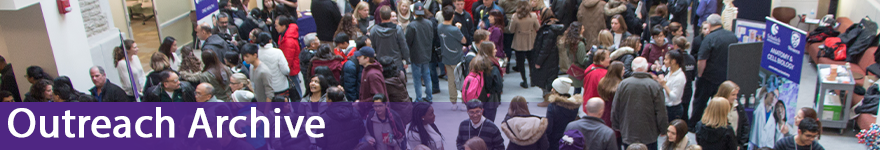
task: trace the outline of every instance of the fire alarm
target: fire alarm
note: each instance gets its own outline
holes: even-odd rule
[[[65,14],[71,12],[72,10],[69,0],[57,0],[57,3],[59,11],[61,14]]]

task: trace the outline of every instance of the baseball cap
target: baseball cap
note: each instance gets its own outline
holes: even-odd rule
[[[425,15],[424,4],[421,2],[417,2],[413,5],[412,9],[413,7],[413,13],[416,15]]]
[[[362,47],[362,48],[358,50],[354,53],[354,57],[365,56],[373,58],[375,57],[375,52],[373,48],[369,47]]]

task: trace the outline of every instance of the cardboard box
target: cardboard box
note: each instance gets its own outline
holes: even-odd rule
[[[823,113],[822,116],[821,120],[830,120],[837,121],[841,120],[842,108],[842,106],[840,105],[824,105],[824,107],[822,113]]]

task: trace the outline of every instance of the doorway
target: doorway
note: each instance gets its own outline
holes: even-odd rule
[[[157,52],[162,40],[159,35],[158,26],[153,0],[125,0],[125,5],[128,11],[129,23],[131,30],[132,37],[139,49],[138,57],[141,64],[149,64],[150,56],[155,52]],[[145,71],[153,70],[147,65],[143,65]]]

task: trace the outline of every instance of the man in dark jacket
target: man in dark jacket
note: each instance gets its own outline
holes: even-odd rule
[[[129,100],[127,96],[123,90],[118,86],[112,83],[107,79],[106,80],[106,75],[104,69],[100,66],[95,66],[90,69],[90,75],[91,79],[95,86],[89,90],[91,95],[95,96],[95,99],[99,102],[128,102]]]
[[[213,29],[213,33],[216,34],[222,38],[224,38],[229,42],[236,46],[239,46],[239,44],[244,44],[245,42],[239,35],[239,30],[230,17],[225,13],[219,13],[217,16],[217,22],[215,22],[215,25]]]
[[[317,0],[311,2],[311,10],[315,21],[317,37],[324,43],[330,43],[332,40],[336,30],[342,17],[341,13],[335,1],[329,0]]]
[[[351,103],[344,102],[344,91],[337,87],[331,87],[327,89],[327,98],[330,103],[326,111],[320,115],[325,120],[326,128],[320,130],[316,133],[324,133],[324,138],[316,138],[316,143],[324,149],[331,150],[345,150],[354,149],[355,147],[366,132],[361,116]]]
[[[425,97],[422,97],[422,86],[415,86],[416,97],[416,101],[431,101],[433,92],[433,82],[431,81],[432,77],[430,72],[431,68],[430,64],[433,53],[432,45],[435,37],[435,24],[425,17],[426,11],[421,2],[416,2],[413,7],[413,12],[415,17],[406,28],[406,32],[407,44],[411,50],[410,57],[413,62],[409,62],[414,65],[412,71],[414,76],[413,80],[416,85],[420,85],[421,81],[424,81],[425,89],[424,91]]]
[[[560,21],[560,23],[564,25],[566,29],[573,22],[577,20],[576,15],[576,13],[578,8],[577,6],[582,2],[579,0],[556,0],[550,4],[553,6],[551,8],[555,15]]]
[[[201,43],[201,50],[208,50],[208,49],[212,50],[217,54],[217,58],[222,62],[225,62],[225,57],[223,56],[229,48],[227,42],[217,34],[213,34],[212,28],[207,24],[203,24],[198,26],[196,30],[197,32],[197,36]]]
[[[358,60],[359,65],[364,67],[362,75],[361,82],[359,89],[359,96],[358,100],[363,102],[367,101],[371,101],[373,96],[377,94],[388,95],[385,86],[382,66],[378,62],[375,57],[375,53],[372,47],[365,47],[357,51],[356,51],[354,55]]]
[[[406,67],[401,60],[405,60],[406,62],[411,63],[410,58],[410,50],[407,44],[407,40],[404,36],[404,30],[399,26],[391,22],[391,12],[390,8],[383,8],[385,7],[379,9],[380,13],[380,18],[382,19],[382,23],[372,26],[369,31],[369,38],[375,48],[381,50],[376,53],[376,57],[384,57],[388,56],[400,61],[395,65]]]
[[[455,16],[452,22],[453,26],[460,23],[461,25],[460,29],[462,33],[467,40],[465,44],[465,46],[470,46],[473,41],[473,35],[476,30],[474,23],[475,22],[473,19],[471,14],[464,10],[464,6],[465,4],[464,0],[454,0],[453,4],[455,9],[454,8],[455,12],[454,14]]]
[[[588,100],[583,109],[586,110],[587,116],[569,123],[565,128],[565,131],[572,130],[578,130],[584,135],[584,143],[587,149],[616,150],[619,148],[614,131],[610,128],[606,126],[604,122],[601,118],[604,112],[604,101],[600,98],[595,97]]]
[[[360,81],[363,69],[363,66],[359,65],[357,57],[350,57],[349,60],[343,66],[342,84],[345,90],[346,99],[350,101],[354,101],[359,99],[359,91]]]
[[[467,108],[467,113],[469,118],[461,122],[459,128],[458,134],[456,140],[456,145],[458,150],[463,150],[465,142],[470,139],[474,137],[479,137],[483,139],[485,143],[488,148],[487,150],[505,150],[504,142],[500,128],[496,126],[493,122],[482,115],[483,111],[483,103],[479,100],[471,100],[466,104]]]
[[[16,81],[12,66],[11,64],[7,63],[4,57],[0,56],[0,91],[7,91],[11,93],[14,101],[17,102],[21,102],[20,92]]]
[[[160,76],[162,83],[158,86],[151,87],[145,94],[143,102],[196,102],[195,97],[194,87],[187,82],[181,82],[177,73],[170,71],[163,71]]]
[[[473,8],[474,8],[473,13],[474,11],[472,19],[479,21],[475,21],[474,24],[479,28],[484,29],[488,28],[491,24],[490,24],[488,19],[489,13],[492,9],[496,9],[503,13],[505,11],[500,6],[496,5],[495,0],[481,0],[479,1],[474,3]],[[477,3],[482,4],[478,6],[477,7]],[[482,24],[482,26],[479,25]]]
[[[688,25],[688,8],[690,5],[690,0],[671,0],[667,3],[669,10],[670,18],[671,22],[677,22],[681,24],[682,29],[687,29]]]
[[[627,145],[635,143],[641,143],[645,144],[649,147],[657,148],[657,136],[665,134],[668,127],[668,122],[665,104],[665,93],[659,83],[654,80],[648,72],[648,61],[643,57],[638,57],[632,61],[633,76],[622,81],[619,85],[612,104],[612,127],[620,131],[623,143]]]
[[[721,16],[714,14],[708,16],[706,19],[709,25],[709,32],[701,42],[699,51],[697,57],[698,70],[697,77],[696,90],[694,94],[693,108],[693,112],[688,124],[696,124],[702,116],[707,105],[707,101],[716,93],[721,83],[727,80],[728,58],[728,48],[730,44],[739,42],[733,32],[722,28]]]

